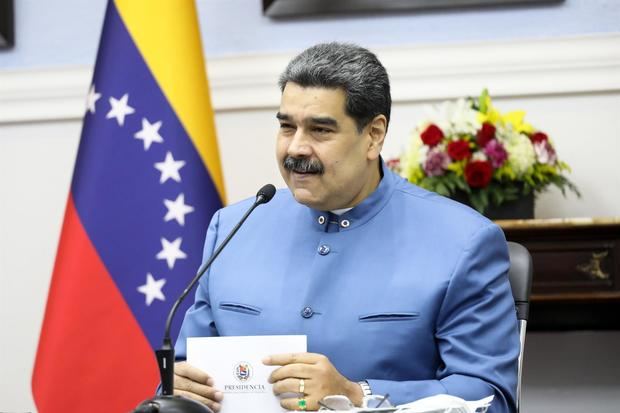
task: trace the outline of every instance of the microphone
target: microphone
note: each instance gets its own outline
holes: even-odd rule
[[[257,192],[256,199],[255,203],[258,205],[263,204],[268,202],[272,199],[275,194],[276,190],[275,186],[271,184],[266,184]]]
[[[213,413],[206,405],[184,397],[173,395],[174,367],[175,355],[170,334],[171,323],[178,308],[188,294],[224,248],[240,228],[255,208],[270,201],[275,194],[276,190],[273,184],[265,184],[257,193],[255,201],[228,235],[211,256],[199,269],[196,275],[173,305],[167,317],[162,347],[155,352],[160,372],[162,395],[144,401],[135,409],[134,413],[164,412],[205,413]]]

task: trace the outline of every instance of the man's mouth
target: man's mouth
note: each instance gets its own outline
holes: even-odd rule
[[[303,175],[318,175],[318,172],[313,172],[297,170],[292,170],[290,171],[296,174]]]

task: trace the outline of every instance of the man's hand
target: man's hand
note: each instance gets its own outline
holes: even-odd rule
[[[223,393],[212,387],[214,383],[212,378],[207,374],[201,370],[191,366],[185,362],[175,362],[174,389],[174,395],[181,395],[200,402],[206,405],[215,412],[220,411],[220,403],[223,397]]]
[[[299,398],[286,398],[281,400],[281,406],[288,410],[300,410],[298,402],[302,395],[307,401],[307,410],[319,410],[318,401],[329,395],[345,395],[357,406],[361,406],[363,395],[361,388],[358,384],[350,381],[339,373],[326,356],[314,353],[289,353],[269,356],[263,360],[264,365],[277,366],[282,366],[272,372],[268,382],[273,383],[273,390],[276,395],[287,393],[299,394]],[[303,395],[300,392],[300,379],[304,379]]]

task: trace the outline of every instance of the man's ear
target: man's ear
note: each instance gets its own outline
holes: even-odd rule
[[[387,127],[387,120],[385,116],[381,114],[376,116],[367,126],[367,132],[370,138],[369,142],[368,153],[368,160],[374,160],[379,158],[385,138]]]

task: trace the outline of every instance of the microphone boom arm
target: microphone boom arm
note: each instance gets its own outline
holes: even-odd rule
[[[271,183],[261,188],[257,194],[256,200],[220,245],[216,249],[213,254],[199,269],[196,275],[173,305],[167,318],[162,348],[155,352],[160,371],[162,390],[162,395],[167,396],[173,395],[174,387],[173,383],[174,379],[174,368],[175,356],[170,333],[172,321],[181,303],[224,248],[240,228],[256,207],[271,200],[275,193],[275,188]]]

